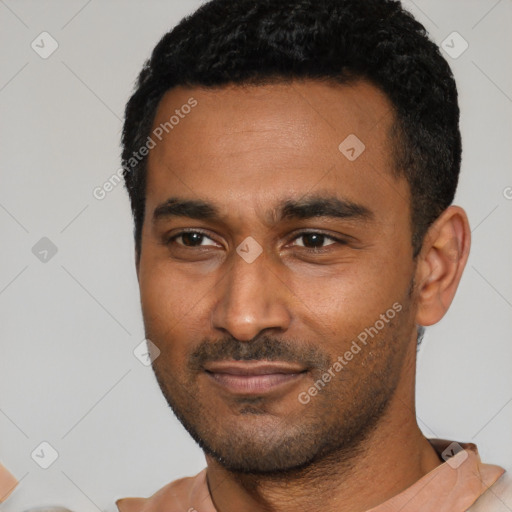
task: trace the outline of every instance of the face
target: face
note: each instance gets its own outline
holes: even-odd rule
[[[415,339],[414,303],[411,296],[414,262],[412,258],[409,191],[406,181],[394,177],[388,133],[392,123],[391,107],[386,97],[370,84],[362,82],[342,86],[308,81],[247,87],[233,86],[214,89],[176,88],[166,93],[159,106],[153,126],[155,144],[148,157],[146,206],[138,273],[146,336],[161,352],[152,364],[162,392],[179,419],[208,455],[230,470],[259,474],[297,469],[334,454],[348,456],[378,424],[399,384],[407,349]]]

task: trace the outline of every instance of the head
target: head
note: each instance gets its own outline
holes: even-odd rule
[[[135,252],[146,335],[162,352],[152,364],[163,393],[179,419],[207,453],[228,468],[239,472],[270,473],[297,470],[333,453],[353,453],[378,425],[399,387],[414,385],[407,359],[417,339],[417,327],[434,324],[444,315],[455,293],[469,250],[469,231],[464,211],[451,205],[457,185],[461,153],[456,87],[449,66],[419,24],[393,0],[214,0],[202,6],[161,39],[143,69],[127,106],[123,137],[123,164],[135,222]],[[288,368],[271,387],[256,392],[239,389],[217,366],[233,360],[279,362]]]

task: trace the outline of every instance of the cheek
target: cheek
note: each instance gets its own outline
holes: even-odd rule
[[[174,270],[168,262],[160,260],[147,258],[147,261],[141,262],[139,277],[139,284],[142,307],[145,315],[155,320],[174,324],[189,314],[192,314],[204,293],[201,288],[204,283],[200,280],[192,281],[185,279],[181,273]]]
[[[376,264],[353,266],[349,269],[339,269],[321,277],[306,279],[301,276],[292,279],[293,283],[290,287],[295,297],[293,314],[312,332],[317,332],[326,340],[332,340],[337,347],[342,339],[346,341],[355,337],[367,327],[372,325],[395,304],[404,302],[412,274],[405,264],[398,265],[381,260]]]
[[[191,340],[200,340],[204,334],[201,330],[209,316],[206,307],[208,296],[205,281],[198,280],[192,281],[184,279],[182,274],[170,271],[167,265],[154,263],[145,265],[141,263],[139,281],[141,304],[146,335],[160,350],[164,359],[174,364],[185,360]]]

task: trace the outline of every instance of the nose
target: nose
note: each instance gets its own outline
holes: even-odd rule
[[[228,334],[241,341],[248,341],[256,337],[263,331],[268,329],[287,330],[291,321],[291,317],[288,304],[291,293],[289,289],[283,281],[283,277],[278,274],[279,270],[272,267],[263,253],[255,261],[248,263],[235,252],[226,274],[221,280],[218,287],[218,294],[219,298],[215,305],[212,315],[212,323],[214,328]]]

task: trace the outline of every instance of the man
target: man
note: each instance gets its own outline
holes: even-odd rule
[[[470,231],[464,210],[452,205],[459,174],[461,147],[456,87],[449,67],[420,24],[393,0],[212,0],[162,38],[143,70],[127,107],[123,138],[123,164],[135,222],[136,265],[146,334],[157,380],[174,413],[205,452],[207,467],[197,475],[170,483],[150,498],[127,498],[116,501],[120,512],[151,511],[328,511],[347,512],[512,510],[506,475],[499,466],[481,463],[475,445],[425,438],[416,423],[414,396],[416,350],[424,328],[441,320],[452,301],[469,254]]]

